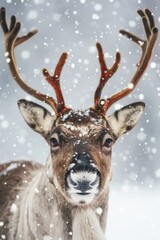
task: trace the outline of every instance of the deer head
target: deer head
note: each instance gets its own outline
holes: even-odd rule
[[[117,51],[115,62],[109,70],[106,64],[103,51],[100,43],[97,43],[98,57],[100,65],[101,75],[98,87],[95,92],[94,102],[94,106],[86,110],[74,110],[66,107],[60,85],[60,74],[67,58],[67,53],[62,54],[57,65],[53,76],[52,77],[46,69],[43,70],[43,74],[48,83],[54,88],[57,100],[47,95],[40,93],[33,89],[24,82],[21,77],[16,62],[14,52],[14,48],[34,35],[37,31],[35,30],[22,37],[17,37],[20,30],[20,23],[16,21],[16,17],[12,15],[10,27],[7,25],[4,8],[2,8],[0,15],[1,25],[4,33],[8,62],[13,78],[23,90],[38,99],[50,105],[55,113],[54,117],[47,109],[35,103],[24,100],[20,100],[18,103],[19,108],[27,124],[35,131],[41,134],[46,140],[50,147],[50,154],[47,166],[47,175],[50,181],[58,192],[66,199],[74,204],[88,204],[101,196],[104,190],[108,187],[108,183],[111,177],[111,154],[112,146],[121,135],[131,130],[137,123],[144,109],[144,102],[137,102],[124,107],[119,110],[114,112],[111,116],[107,116],[107,111],[113,104],[133,91],[145,70],[149,62],[156,39],[159,32],[155,26],[153,16],[149,10],[137,10],[142,19],[146,35],[146,41],[122,29],[120,33],[139,45],[142,50],[142,56],[137,67],[136,72],[132,78],[128,87],[113,95],[107,99],[101,99],[101,93],[104,87],[107,82],[117,70],[120,62],[120,53]]]

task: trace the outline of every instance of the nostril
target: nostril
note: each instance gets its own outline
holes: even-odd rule
[[[91,183],[90,182],[89,186],[92,187],[95,185],[96,181],[95,181]]]
[[[78,183],[72,180],[71,176],[70,178],[70,182],[76,189],[78,187]]]
[[[96,180],[90,183],[89,185],[91,188],[95,186],[98,181],[97,177]]]
[[[98,172],[95,174],[94,173],[94,177],[90,183],[89,182],[90,187],[92,187],[98,183],[100,179]]]

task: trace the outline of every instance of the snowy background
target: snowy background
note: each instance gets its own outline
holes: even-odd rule
[[[140,58],[140,52],[138,46],[119,35],[119,29],[126,29],[144,38],[142,23],[136,12],[139,9],[149,8],[154,14],[156,24],[160,29],[160,0],[154,0],[84,0],[23,0],[19,1],[9,0],[0,0],[0,6],[6,7],[8,21],[12,14],[16,14],[17,18],[22,24],[21,34],[25,34],[31,29],[35,28],[39,31],[37,35],[16,49],[16,56],[23,78],[34,88],[42,92],[54,95],[53,91],[44,80],[41,71],[44,66],[51,72],[54,68],[62,52],[69,52],[69,57],[62,73],[61,82],[67,105],[77,108],[87,108],[93,105],[94,92],[99,80],[100,73],[95,44],[98,40],[103,45],[108,65],[111,66],[114,60],[116,49],[120,51],[122,59],[118,72],[114,75],[104,90],[102,96],[106,97],[126,86],[129,82],[136,69],[135,65]],[[160,240],[160,130],[159,126],[160,118],[160,42],[159,38],[148,68],[136,90],[126,98],[120,101],[117,105],[126,105],[135,101],[144,101],[146,105],[145,112],[137,125],[130,133],[119,140],[113,148],[113,169],[114,175],[111,185],[107,235],[109,240],[115,240],[119,239],[128,240]],[[49,152],[49,148],[43,139],[26,125],[18,110],[17,103],[18,99],[25,98],[38,102],[20,89],[13,80],[4,57],[4,45],[2,31],[0,31],[0,146],[0,162],[15,159],[30,159],[44,163]],[[115,105],[108,113],[114,112]]]

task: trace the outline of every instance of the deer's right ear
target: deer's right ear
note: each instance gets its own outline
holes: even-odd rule
[[[52,116],[48,110],[47,110],[43,107],[33,102],[22,99],[18,101],[18,105],[21,113],[24,119],[31,128],[35,131],[39,133],[44,137],[46,137],[51,130],[54,124],[55,120],[55,116]]]

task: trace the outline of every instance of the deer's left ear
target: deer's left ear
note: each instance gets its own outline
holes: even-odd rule
[[[39,133],[44,137],[46,138],[48,134],[51,130],[54,124],[55,120],[55,116],[52,116],[48,110],[41,106],[33,102],[22,99],[18,101],[18,105],[21,113],[24,119],[29,126],[35,131]]]
[[[116,139],[120,137],[123,134],[127,132],[133,128],[136,124],[141,116],[143,112],[145,105],[143,102],[137,102],[132,104],[131,104],[124,107],[117,111],[116,111],[110,116],[107,119],[109,126],[111,129]]]

